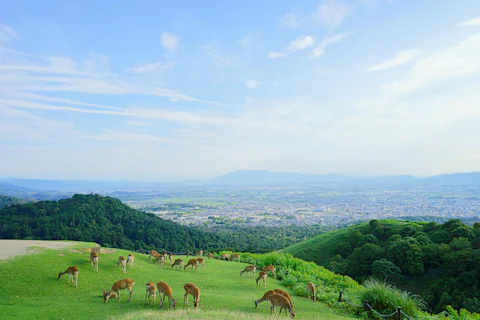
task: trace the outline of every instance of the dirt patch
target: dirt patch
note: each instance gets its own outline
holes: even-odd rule
[[[105,249],[101,248],[100,251],[100,253],[107,254],[113,253],[117,251],[116,249]]]
[[[62,249],[71,246],[71,242],[52,241],[30,240],[0,240],[0,260],[4,260],[14,256],[20,255],[24,254],[28,252],[30,247],[40,247],[50,249]]]

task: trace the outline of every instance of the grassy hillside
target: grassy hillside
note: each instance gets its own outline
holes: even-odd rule
[[[266,290],[256,285],[253,277],[239,276],[239,272],[245,267],[244,263],[205,259],[206,270],[188,271],[172,270],[170,266],[162,267],[149,262],[147,255],[136,254],[135,269],[127,269],[127,276],[117,269],[116,260],[121,255],[127,256],[130,251],[114,250],[100,254],[99,273],[94,273],[89,263],[89,248],[96,244],[76,242],[70,249],[52,250],[38,248],[35,253],[16,257],[0,263],[0,290],[1,294],[0,305],[0,319],[7,319],[137,319],[172,318],[253,319],[263,319],[269,316],[264,302],[255,310],[253,301],[260,298]],[[179,302],[177,311],[160,310],[158,306],[158,298],[155,306],[144,306],[145,284],[150,281],[165,281],[171,285],[174,297]],[[313,303],[305,298],[292,295],[298,319],[354,319],[350,317],[337,314],[321,302]],[[133,301],[128,303],[128,293],[125,289],[121,293],[122,301],[111,300],[104,306],[102,294],[103,290],[109,290],[114,282],[127,277],[131,278],[135,281]],[[201,300],[202,308],[193,311],[190,295],[190,308],[183,304],[183,286],[186,282],[194,282],[201,290]],[[79,288],[68,285],[68,274],[57,280],[58,273],[73,265],[79,267]],[[267,290],[278,288],[283,288],[278,280],[268,279]]]
[[[319,265],[326,266],[328,265],[330,259],[336,255],[335,251],[337,244],[350,241],[353,234],[358,231],[362,234],[366,234],[370,232],[370,227],[368,222],[353,225],[345,228],[327,232],[307,240],[297,243],[279,251],[292,254],[294,256],[306,261],[312,261]],[[423,223],[395,220],[382,220],[382,223],[388,224],[390,228],[397,228],[409,225],[420,225]]]

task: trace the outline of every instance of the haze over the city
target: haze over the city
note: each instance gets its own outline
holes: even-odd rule
[[[158,1],[127,2],[107,1],[1,1],[0,9],[0,178],[172,181],[209,178],[237,170],[264,170],[321,174],[332,173],[361,176],[411,174],[417,176],[480,170],[480,1],[390,0],[267,1],[186,1],[169,3]]]

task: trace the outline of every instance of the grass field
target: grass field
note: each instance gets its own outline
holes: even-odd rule
[[[261,298],[265,291],[262,286],[256,286],[254,278],[245,274],[240,278],[239,273],[247,265],[242,263],[205,259],[206,270],[173,270],[168,264],[163,267],[154,264],[148,260],[148,255],[136,254],[135,269],[127,269],[126,277],[117,267],[117,260],[120,255],[126,256],[132,252],[121,250],[113,250],[109,253],[100,253],[99,273],[92,272],[89,260],[90,247],[96,244],[77,242],[69,249],[53,250],[37,248],[33,253],[0,262],[0,319],[156,319],[160,318],[173,319],[263,319],[270,316],[265,303],[260,304],[259,309],[254,309],[254,300]],[[291,296],[295,305],[296,319],[355,319],[347,315],[340,315],[320,302],[313,303],[305,298]],[[163,310],[159,308],[159,298],[154,306],[144,305],[145,291],[145,283],[150,282],[166,281],[172,288],[174,297],[178,302],[177,311],[169,311],[167,299]],[[107,304],[103,304],[103,290],[109,290],[114,282],[127,277],[136,281],[132,303],[128,301],[128,290],[121,291],[121,301],[112,298]],[[190,306],[186,306],[183,301],[184,290],[183,285],[187,282],[192,282],[201,289],[201,309],[193,310],[192,296],[189,296]],[[68,284],[68,274],[57,280],[59,270],[64,271],[73,264],[79,268],[78,289]],[[279,282],[273,279],[267,279],[267,290],[281,288],[292,291],[281,286]],[[185,262],[190,258],[181,257]]]

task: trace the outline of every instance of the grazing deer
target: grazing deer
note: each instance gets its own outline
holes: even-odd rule
[[[150,250],[149,259],[150,261],[152,256],[153,257],[156,258],[154,259],[154,263],[158,260],[158,256],[161,255],[155,250]]]
[[[178,266],[180,271],[181,267],[182,265],[183,267],[183,263],[184,264],[182,259],[176,259],[172,264],[172,269],[176,266]]]
[[[174,262],[174,255],[173,254],[169,254],[170,265],[171,264]]]
[[[267,272],[263,270],[259,273],[258,279],[257,277],[256,282],[257,286],[260,279],[263,280],[264,285],[264,289],[266,289],[266,280],[268,276]]]
[[[191,268],[191,271],[195,266],[195,270],[197,270],[198,266],[198,260],[196,259],[190,259],[186,265],[185,264],[184,269],[185,271],[188,266],[192,267]]]
[[[114,283],[110,291],[104,291],[103,293],[104,299],[104,303],[107,303],[110,297],[114,298],[118,296],[118,301],[120,301],[120,290],[127,289],[128,289],[130,293],[129,300],[127,301],[131,301],[133,294],[133,289],[132,289],[135,284],[135,282],[131,279],[127,278],[118,281]]]
[[[225,253],[218,257],[219,260],[229,260],[230,254]]]
[[[261,302],[266,301],[267,301],[267,309],[270,302],[270,296],[276,294],[274,290],[270,290],[266,292],[265,292],[261,299],[253,301],[255,302],[255,308],[258,308],[258,306]]]
[[[199,257],[203,257],[203,251],[201,248],[198,252]]]
[[[127,262],[128,266],[132,269],[134,268],[134,264],[135,258],[133,254],[129,254],[127,258]]]
[[[188,307],[188,304],[189,306],[187,297],[189,293],[190,294],[194,297],[194,308],[196,308],[199,306],[200,302],[200,289],[192,283],[188,283],[184,285],[185,293],[184,298],[184,302]]]
[[[177,303],[175,299],[173,299],[172,290],[170,286],[166,283],[162,281],[157,283],[157,287],[160,295],[160,307],[162,307],[163,308],[165,296],[167,296],[169,301],[170,307],[176,310],[176,305]],[[163,294],[163,298],[162,300],[162,296]]]
[[[156,288],[155,283],[151,282],[148,282],[146,285],[145,303],[146,305],[147,301],[147,294],[148,296],[148,304],[150,304],[150,296],[153,296],[153,306],[155,303],[156,297],[157,291],[156,293]]]
[[[94,252],[91,252],[90,255],[90,260],[92,267],[92,268],[94,272],[98,272],[98,266],[99,258],[98,253]]]
[[[292,310],[294,306],[291,300],[291,298],[288,292],[285,291],[281,289],[276,288],[278,289],[274,289],[275,293],[278,294],[282,295],[287,298],[290,303],[292,307]],[[285,309],[285,314],[287,317],[287,309]],[[281,313],[281,310],[280,311]]]
[[[271,271],[274,279],[275,277],[275,272],[276,268],[272,265],[268,265],[264,267],[263,270],[264,271]]]
[[[209,252],[208,251],[208,255],[207,253],[209,259],[215,258],[214,257],[213,253]]]
[[[202,258],[198,258],[196,259],[197,261],[197,266],[198,268],[201,264],[203,268],[205,271],[206,269],[204,262],[204,259]]]
[[[59,279],[64,275],[68,273],[69,277],[68,279],[68,283],[69,285],[71,281],[73,286],[74,283],[77,288],[78,286],[78,268],[74,266],[69,266],[66,271],[62,272],[62,271],[59,272],[57,280],[58,279]]]
[[[243,273],[247,272],[247,275],[250,276],[250,273],[253,272],[253,276],[255,276],[256,270],[256,266],[252,265],[248,265],[248,267],[247,265],[243,271],[240,271],[240,275],[241,277]]]
[[[117,268],[121,268],[121,269],[125,275],[126,273],[126,260],[124,256],[120,256],[118,259]]]
[[[291,318],[295,318],[295,313],[294,313],[292,304],[290,303],[289,299],[284,296],[279,294],[274,294],[276,295],[272,295],[269,297],[271,305],[270,309],[270,313],[271,315],[273,311],[276,315],[275,307],[278,306],[280,307],[280,311],[277,317],[277,319],[278,319],[281,313],[282,309],[286,309],[290,312]]]
[[[235,259],[237,259],[239,263],[240,261],[240,254],[232,254],[230,258],[230,261],[235,261]]]
[[[311,298],[313,303],[314,302],[316,301],[316,287],[312,282],[308,282],[307,285],[307,295],[310,300]]]

